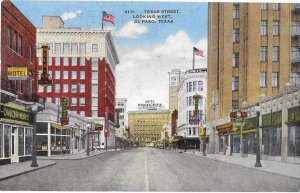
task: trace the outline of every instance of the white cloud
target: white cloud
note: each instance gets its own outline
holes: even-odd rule
[[[114,35],[118,37],[122,37],[126,38],[135,39],[139,37],[141,35],[147,32],[148,32],[148,30],[147,26],[140,24],[132,22],[134,21],[130,21],[127,23],[122,27],[118,30],[114,32]]]
[[[179,31],[175,34],[169,35],[162,43],[157,44],[150,48],[149,47],[137,48],[117,47],[118,53],[119,53],[120,63],[117,67],[117,97],[123,97],[127,98],[128,104],[128,110],[137,110],[137,103],[143,103],[146,99],[152,99],[159,103],[163,103],[166,108],[168,108],[168,102],[169,98],[168,93],[168,84],[169,78],[168,73],[173,69],[187,70],[192,68],[193,54],[193,47],[197,47],[199,49],[204,50],[205,57],[195,56],[195,68],[206,67],[207,65],[207,39],[201,39],[193,42],[186,32],[182,31]]]
[[[77,10],[76,12],[71,12],[67,11],[62,14],[61,18],[65,21],[71,19],[73,19],[79,16],[82,12],[81,10]]]

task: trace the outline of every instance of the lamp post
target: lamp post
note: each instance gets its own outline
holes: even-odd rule
[[[117,148],[117,133],[115,133],[115,151]]]
[[[89,135],[91,124],[88,124],[87,127],[87,156],[90,156],[90,133]]]
[[[259,139],[259,135],[260,119],[260,110],[259,106],[256,106],[256,109],[255,109],[257,113],[257,120],[258,122],[256,131],[257,147],[256,158],[256,162],[254,167],[262,167],[260,160],[260,150]]]
[[[184,141],[184,152],[186,152],[186,134],[187,136],[186,131],[184,131],[185,140]]]
[[[107,137],[108,133],[108,116],[109,110],[108,106],[106,106],[105,111],[105,134],[104,132],[105,136],[105,147],[107,153],[107,139],[108,135]]]

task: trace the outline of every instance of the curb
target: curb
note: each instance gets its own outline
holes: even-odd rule
[[[207,159],[216,161],[220,162],[234,165],[246,168],[255,169],[255,170],[264,172],[272,174],[280,175],[286,177],[292,178],[298,180],[300,179],[300,177],[291,176],[284,174],[271,171],[267,170],[264,170],[262,166],[261,170],[260,168],[246,166],[235,163],[223,161],[222,160],[214,159],[201,155],[187,153],[185,154],[193,155]],[[182,153],[184,153],[183,151]]]
[[[0,177],[0,181],[3,181],[14,177],[22,175],[28,173],[42,169],[48,167],[55,165],[57,163],[53,163],[48,165],[47,165],[35,168],[35,169],[30,170],[15,174],[1,178]]]

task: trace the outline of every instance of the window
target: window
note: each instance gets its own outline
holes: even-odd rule
[[[85,111],[81,111],[79,112],[81,116],[85,116]]]
[[[33,56],[32,49],[33,48],[31,44],[29,46],[29,60],[31,64],[33,60],[32,59]]]
[[[189,85],[190,84],[186,83],[186,92],[188,92]]]
[[[80,54],[85,54],[86,52],[86,44],[84,43],[80,43],[80,48],[79,46],[80,51],[79,49]]]
[[[263,154],[269,155],[272,156],[276,156],[281,155],[281,128],[274,128],[270,129],[263,129],[262,132],[262,138]]]
[[[195,81],[193,81],[193,92],[196,92],[197,88],[197,82]]]
[[[58,105],[60,101],[60,98],[59,97],[55,97],[55,104]]]
[[[48,71],[48,73],[50,77],[51,79],[52,77],[52,71]]]
[[[240,17],[240,8],[239,4],[233,4],[233,18],[235,19],[239,19]]]
[[[60,91],[60,84],[55,84],[55,93],[59,93]]]
[[[98,44],[92,44],[92,52],[98,52]]]
[[[52,98],[51,97],[47,97],[46,99],[46,103],[47,102],[51,103],[52,102]]]
[[[300,35],[300,25],[298,25],[298,21],[292,21],[292,35]]]
[[[12,48],[12,40],[11,42],[12,36],[12,29],[9,25],[8,28],[8,47],[11,48]]]
[[[279,21],[273,21],[273,34],[274,36],[278,36],[280,34],[280,30]]]
[[[60,71],[55,71],[55,79],[60,79]]]
[[[72,77],[70,78],[74,79],[77,79],[77,71],[72,71]]]
[[[77,57],[72,57],[72,66],[77,66]]]
[[[80,57],[80,66],[85,66],[85,57]]]
[[[98,80],[98,71],[92,71],[92,80]]]
[[[203,82],[202,81],[198,81],[198,91],[203,91]]]
[[[64,71],[63,74],[63,79],[68,79],[68,71]]]
[[[78,53],[78,44],[76,43],[71,43],[71,54],[73,55],[77,55]]]
[[[233,43],[238,43],[239,41],[239,29],[233,29]]]
[[[261,34],[262,36],[266,36],[268,32],[267,31],[268,26],[267,25],[267,21],[263,20],[262,22],[261,20]]]
[[[196,129],[197,128],[193,127],[193,135],[196,135]]]
[[[72,97],[71,100],[71,104],[72,106],[76,106],[77,104],[77,98]]]
[[[189,92],[192,92],[192,82],[189,82]]]
[[[51,66],[52,66],[52,57],[49,56],[48,59],[48,65]]]
[[[233,76],[232,79],[232,91],[237,91],[239,87],[239,77]]]
[[[42,57],[38,57],[38,65],[40,65],[41,67],[42,63]]]
[[[266,87],[266,72],[261,72],[260,75],[260,87]]]
[[[80,71],[80,79],[85,79],[85,71]]]
[[[276,72],[273,72],[272,75],[272,87],[278,87],[278,74],[280,73]]]
[[[300,47],[298,47],[292,46],[292,51],[291,49],[292,54],[291,52],[292,58],[292,60],[293,62],[298,61],[300,60],[300,52],[297,50],[300,50]]]
[[[300,156],[300,127],[298,126],[290,126],[288,129],[288,156],[296,156],[294,157]]]
[[[273,10],[275,11],[279,11],[280,9],[280,4],[278,3],[273,3]]]
[[[77,91],[77,85],[76,84],[72,84],[71,88],[71,92],[74,93],[78,92]]]
[[[13,50],[16,51],[17,51],[17,33],[18,32],[14,31],[13,42]]]
[[[92,66],[98,66],[98,58],[94,57],[92,57]]]
[[[44,92],[44,87],[42,85],[38,85],[38,92]]]
[[[68,43],[63,43],[63,54],[69,54],[70,46],[70,44]]]
[[[64,57],[63,60],[63,64],[64,66],[68,66],[68,57]]]
[[[18,37],[18,53],[21,55],[23,55],[23,49],[22,44],[23,46],[22,37],[20,34]]]
[[[266,62],[267,60],[267,47],[266,46],[262,46],[261,49],[261,60],[262,62]]]
[[[268,4],[266,3],[262,3],[261,6],[261,10],[266,11],[268,8]]]
[[[84,93],[85,91],[85,85],[84,84],[80,84],[80,93]]]
[[[60,66],[60,57],[55,57],[55,66]]]
[[[80,105],[85,105],[85,98],[80,98]]]
[[[279,60],[279,47],[278,46],[274,46],[273,49],[273,60],[274,62],[278,62]]]
[[[192,106],[192,98],[193,97],[189,96],[189,106]]]
[[[51,43],[48,42],[47,44],[49,45],[49,54],[53,54],[53,43],[49,42]]]
[[[55,54],[60,54],[61,50],[61,43],[55,43]]]
[[[52,91],[52,87],[53,86],[49,85],[47,87],[47,93],[51,93]]]
[[[186,98],[186,103],[187,101],[186,106],[189,106],[189,100],[187,96]]]
[[[63,92],[68,92],[68,84],[63,84]]]
[[[96,110],[92,110],[92,117],[98,117],[98,111]]]
[[[98,85],[96,84],[92,84],[92,91],[93,93],[97,93],[98,91]]]
[[[98,97],[92,97],[92,106],[98,106]]]
[[[239,53],[233,53],[232,58],[232,67],[239,67]]]
[[[232,108],[234,109],[238,109],[238,100],[232,100]]]

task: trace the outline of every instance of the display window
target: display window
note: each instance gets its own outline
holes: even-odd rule
[[[263,129],[262,134],[262,150],[263,154],[271,156],[280,156],[281,154],[281,128],[271,128],[269,129]]]
[[[3,145],[4,147],[3,142],[3,125],[0,125],[0,158],[3,158]]]
[[[231,142],[232,146],[232,152],[235,153],[239,153],[240,151],[240,134],[235,134],[237,135],[232,135],[232,144]]]
[[[300,155],[300,126],[291,126],[293,127],[289,127],[288,132],[288,156],[295,157],[299,157]]]
[[[33,137],[33,130],[30,128],[25,128],[25,155],[32,155],[32,147],[33,141],[32,143]]]
[[[4,158],[8,158],[11,157],[10,145],[11,137],[11,126],[5,125],[4,128]]]
[[[249,154],[255,154],[257,149],[257,141],[255,135],[257,133],[252,132],[254,133],[248,133],[244,134],[244,141],[243,139],[244,147],[244,153]]]
[[[18,131],[18,149],[19,153],[18,151],[19,156],[23,156],[24,154],[24,150],[25,144],[24,146],[25,141],[24,132],[24,128],[20,128],[19,126]]]

